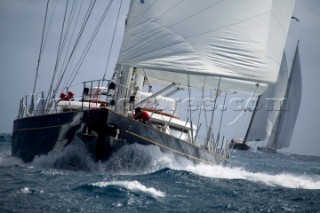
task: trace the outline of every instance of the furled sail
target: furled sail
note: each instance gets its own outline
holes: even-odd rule
[[[262,141],[269,137],[275,124],[281,108],[281,104],[283,101],[286,91],[288,80],[288,69],[286,57],[286,54],[284,53],[282,58],[282,62],[280,68],[280,70],[277,82],[274,84],[270,85],[264,93],[260,95],[256,104],[255,110],[253,113],[250,124],[245,137],[245,141]]]
[[[215,87],[221,78],[220,85],[222,89],[233,89],[243,91],[252,91],[256,83],[276,83],[295,0],[240,0],[236,1],[230,0],[183,0],[172,0],[168,1],[158,0],[132,0],[130,6],[124,38],[117,64],[124,66],[137,67],[144,74],[160,80],[169,81],[184,85],[189,85],[195,87]]]
[[[283,110],[281,110],[276,123],[273,129],[267,145],[268,148],[278,149],[285,148],[289,147],[291,140],[296,120],[299,111],[301,99],[302,90],[301,69],[299,51],[299,47],[297,46],[293,63],[286,91],[285,98],[287,100],[283,105]]]

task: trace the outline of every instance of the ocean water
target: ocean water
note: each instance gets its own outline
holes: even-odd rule
[[[233,151],[231,162],[225,166],[210,166],[202,164],[196,165],[187,160],[175,157],[169,154],[162,154],[157,147],[151,147],[132,146],[124,149],[106,163],[94,163],[81,146],[71,146],[63,152],[38,157],[31,163],[26,164],[15,158],[10,156],[11,141],[2,139],[0,143],[0,212],[320,212],[320,157],[278,154],[270,154],[258,152]]]

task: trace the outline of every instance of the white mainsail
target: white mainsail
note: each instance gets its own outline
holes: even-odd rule
[[[288,83],[285,96],[286,102],[285,101],[278,117],[275,125],[273,129],[267,145],[268,148],[277,149],[285,148],[289,147],[291,140],[296,120],[299,111],[301,99],[302,90],[301,69],[299,53],[299,47],[297,46],[293,63]]]
[[[260,86],[256,94],[263,92],[266,84],[276,82],[290,22],[295,0],[236,0],[196,0],[172,0],[168,1],[158,0],[132,0],[130,6],[124,38],[118,61],[119,65],[130,67],[137,67],[143,74],[157,79],[200,88],[205,87],[215,88],[219,83],[222,90],[234,90],[248,92],[252,92],[259,82]]]
[[[288,81],[288,69],[286,55],[284,52],[283,56],[279,74],[278,79],[276,83],[269,86],[265,92],[259,96],[256,105],[255,110],[252,115],[251,121],[244,140],[247,141],[262,141],[270,137],[273,128],[275,124],[280,111],[281,106],[281,102],[282,102],[285,95]]]

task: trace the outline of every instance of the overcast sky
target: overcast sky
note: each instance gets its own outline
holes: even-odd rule
[[[19,100],[23,96],[32,92],[40,45],[42,28],[46,1],[42,0],[0,0],[0,96],[1,100],[0,105],[0,132],[11,132],[13,123],[18,111]],[[285,152],[311,155],[320,155],[320,142],[317,135],[320,131],[319,119],[320,120],[319,106],[320,76],[320,28],[318,22],[320,19],[320,1],[316,0],[296,0],[294,12],[294,16],[301,20],[300,22],[292,21],[287,42],[287,52],[288,62],[290,67],[298,38],[300,41],[300,52],[302,72],[302,101],[293,136],[291,147],[285,150]],[[90,63],[84,64],[84,69],[90,69],[90,76],[102,77],[102,71],[106,64],[99,61],[106,61],[106,56],[110,44],[105,41],[110,40],[112,36],[112,27],[115,20],[111,16],[106,18],[109,25],[100,31],[97,39],[101,43],[94,47],[96,53],[88,54]],[[45,72],[46,68],[44,64],[40,69],[39,80],[39,88],[47,88],[51,75]],[[121,44],[118,40],[115,44],[115,48]],[[87,74],[83,73],[82,77],[86,80]],[[114,54],[112,58],[114,62],[117,54]],[[124,21],[124,14],[120,19]],[[50,43],[47,47],[52,49]],[[121,34],[120,28],[117,35]],[[115,15],[116,11],[110,14]],[[49,58],[54,56],[47,55]],[[123,10],[127,10],[124,6]]]

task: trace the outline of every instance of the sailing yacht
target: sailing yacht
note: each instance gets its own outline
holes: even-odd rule
[[[255,107],[252,111],[252,114],[247,131],[243,140],[237,140],[239,141],[232,140],[230,144],[230,148],[242,150],[247,150],[251,149],[251,145],[248,143],[251,142],[264,141],[265,138],[269,137],[274,126],[277,118],[280,112],[281,104],[284,100],[285,93],[288,82],[288,69],[286,55],[284,52],[283,55],[278,78],[276,84],[270,84],[267,89],[264,93],[258,96]]]
[[[213,131],[214,115],[217,97],[223,92],[237,92],[255,95],[262,94],[269,84],[276,82],[295,0],[274,0],[258,1],[254,0],[224,1],[216,0],[186,1],[131,0],[125,26],[125,31],[122,44],[112,78],[84,82],[82,88],[82,96],[73,100],[60,100],[56,98],[58,92],[69,92],[73,85],[62,87],[60,83],[50,88],[47,97],[41,92],[41,98],[36,105],[34,91],[30,99],[25,98],[21,99],[18,117],[14,122],[12,148],[12,155],[29,162],[37,156],[61,151],[80,140],[94,159],[98,161],[106,161],[121,148],[135,144],[158,147],[161,151],[184,157],[196,162],[211,164],[224,163],[229,160],[228,140],[226,136],[222,144],[217,144]],[[138,107],[150,115],[150,120],[148,124],[136,120],[134,111]],[[210,104],[205,103],[197,97],[193,97],[195,90],[202,91],[202,94],[213,94],[213,98],[209,100]],[[205,112],[206,128],[201,130],[199,118],[201,112]],[[178,114],[180,102],[186,108],[185,119]],[[178,99],[180,91],[186,91],[187,97]],[[74,13],[75,6],[64,11]],[[73,58],[74,47],[69,58]],[[61,79],[66,76],[63,71]],[[94,2],[89,9],[94,8]]]
[[[288,74],[288,68],[285,54],[284,54],[277,83],[267,89],[267,90],[264,94],[260,95],[257,103],[256,108],[253,114],[248,130],[246,134],[245,141],[263,141],[268,143],[263,147],[259,147],[257,149],[271,152],[275,152],[275,150],[289,147],[300,106],[302,89],[301,70],[299,51],[299,45],[297,45],[291,70],[289,77]]]

